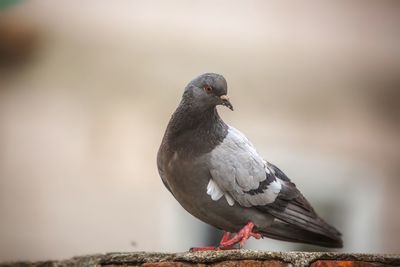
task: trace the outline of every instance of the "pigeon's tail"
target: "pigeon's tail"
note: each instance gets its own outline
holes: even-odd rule
[[[328,235],[324,235],[306,230],[291,224],[278,220],[277,220],[266,229],[260,231],[263,236],[279,240],[286,241],[302,243],[310,244],[315,245],[332,248],[342,248],[343,244],[340,233]]]
[[[280,240],[305,243],[335,248],[340,248],[343,246],[340,232],[338,230],[331,226],[318,216],[306,199],[301,195],[289,201],[283,211],[275,208],[268,208],[268,206],[261,207],[276,218],[273,224],[266,229],[262,229],[265,236]]]

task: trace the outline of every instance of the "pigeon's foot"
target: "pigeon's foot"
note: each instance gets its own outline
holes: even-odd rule
[[[207,251],[224,250],[235,249],[234,245],[236,244],[236,243],[230,246],[228,246],[224,245],[224,243],[230,240],[231,233],[229,232],[225,232],[220,242],[220,243],[219,247],[210,246],[204,247],[194,247],[190,249],[191,252],[200,251]]]
[[[252,231],[254,227],[254,222],[250,222],[244,226],[235,236],[231,238],[231,233],[229,232],[225,232],[220,242],[220,245],[217,247],[210,246],[206,247],[194,247],[190,249],[191,252],[198,251],[205,251],[226,250],[236,249],[238,248],[234,246],[238,244],[239,244],[239,248],[242,248],[245,244],[247,240],[251,237],[258,239],[262,238],[262,235],[257,233],[252,232]]]
[[[239,243],[239,247],[242,248],[245,244],[247,240],[251,237],[258,239],[262,238],[261,234],[256,233],[252,232],[252,231],[254,227],[254,222],[250,222],[244,226],[233,238],[229,239],[230,237],[230,233],[228,232],[225,233],[220,243],[219,249],[223,250],[232,249],[233,249],[235,245]]]

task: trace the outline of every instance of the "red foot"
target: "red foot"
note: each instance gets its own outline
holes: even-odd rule
[[[225,232],[220,242],[220,244],[218,248],[218,249],[223,250],[235,249],[234,248],[233,244],[232,246],[224,246],[223,244],[229,241],[231,236],[231,233],[229,232]]]
[[[205,251],[224,250],[235,249],[234,245],[239,244],[239,248],[242,248],[245,244],[247,240],[251,237],[258,239],[262,238],[262,235],[257,233],[252,232],[252,231],[254,227],[254,223],[250,222],[244,226],[232,239],[231,237],[231,233],[229,232],[225,232],[220,242],[220,243],[219,247],[215,247],[211,246],[207,247],[195,247],[190,249],[190,251]]]
[[[191,251],[211,251],[218,250],[221,248],[217,247],[210,246],[206,247],[194,247],[189,250]],[[229,232],[225,232],[220,242],[220,244],[229,240],[231,233]],[[227,249],[229,248],[224,248]]]
[[[222,239],[220,243],[219,249],[223,250],[226,249],[232,249],[234,245],[238,244],[239,242],[239,247],[242,248],[250,237],[255,237],[253,238],[260,239],[262,236],[260,234],[254,233],[252,231],[254,227],[254,223],[250,222],[242,228],[233,238],[229,239],[230,233],[226,233]]]
[[[231,233],[229,232],[225,232],[220,242],[220,243],[228,241],[231,235]]]

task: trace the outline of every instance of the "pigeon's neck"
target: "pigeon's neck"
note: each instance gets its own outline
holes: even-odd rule
[[[228,127],[221,119],[215,107],[200,111],[196,109],[191,105],[183,102],[174,113],[167,128],[166,137],[171,149],[188,155],[188,156],[206,153],[210,151],[223,141],[228,131]]]

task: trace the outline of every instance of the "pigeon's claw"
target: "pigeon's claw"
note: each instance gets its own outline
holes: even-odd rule
[[[225,233],[220,243],[219,249],[224,250],[228,249],[232,249],[235,245],[239,243],[240,248],[242,248],[250,237],[255,237],[253,238],[259,239],[262,237],[261,234],[256,233],[252,232],[252,231],[254,227],[254,222],[250,222],[244,226],[233,238],[229,239],[230,235],[230,233],[229,232]]]
[[[194,247],[190,248],[189,252],[202,251],[213,251],[223,249],[227,250],[228,249],[233,249],[233,246],[223,246],[222,244],[228,241],[229,241],[231,234],[230,232],[225,232],[220,242],[220,246],[218,247],[211,246],[203,247]]]
[[[262,238],[262,234],[255,233],[252,231],[254,227],[254,222],[250,222],[244,226],[235,236],[231,237],[231,233],[229,232],[225,232],[220,242],[220,245],[217,247],[209,246],[211,247],[194,247],[190,249],[191,252],[198,251],[207,251],[222,250],[226,250],[235,249],[235,245],[239,244],[239,248],[242,248],[250,237],[255,237],[253,238],[258,239]]]
[[[260,239],[262,237],[261,234],[256,233],[252,232],[252,227],[253,229],[254,225],[252,222],[250,222],[240,231],[243,231],[243,236],[239,244],[241,249],[245,244],[247,240],[251,237],[254,237],[256,239]]]
[[[234,249],[234,246],[242,240],[242,236],[238,233],[232,238],[228,240],[224,241],[221,240],[219,248],[221,250],[225,250]]]
[[[220,242],[220,244],[226,242],[230,239],[231,233],[229,232],[225,232]]]

